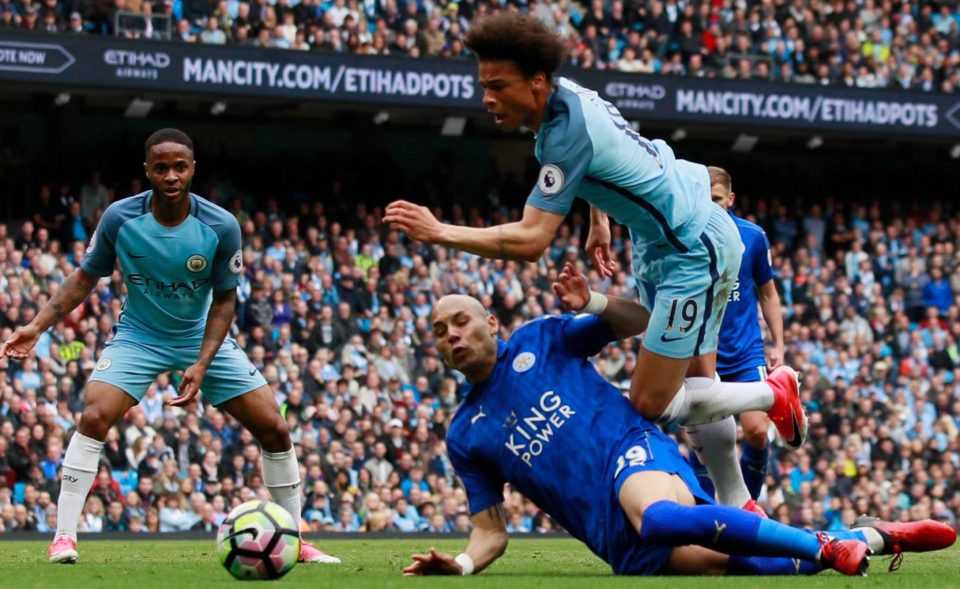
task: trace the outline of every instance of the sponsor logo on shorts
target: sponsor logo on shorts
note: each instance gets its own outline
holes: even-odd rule
[[[189,257],[186,262],[186,268],[191,272],[197,273],[202,271],[207,268],[208,263],[206,258],[198,253]]]

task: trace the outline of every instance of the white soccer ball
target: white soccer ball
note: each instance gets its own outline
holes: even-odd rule
[[[278,579],[291,570],[298,561],[301,545],[299,534],[291,515],[279,505],[265,501],[255,500],[244,503],[230,512],[218,531],[217,550],[221,563],[236,578],[242,580],[255,580]]]

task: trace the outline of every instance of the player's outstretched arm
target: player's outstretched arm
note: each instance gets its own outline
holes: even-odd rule
[[[0,346],[0,357],[7,356],[16,359],[21,359],[26,357],[34,347],[40,335],[63,318],[85,299],[94,288],[99,278],[86,272],[81,269],[77,269],[68,276],[51,299],[28,325],[18,328],[7,341]]]
[[[610,327],[617,339],[622,339],[639,335],[646,330],[650,316],[648,311],[638,303],[624,298],[599,296],[606,301],[604,309],[598,311],[587,308],[592,299],[592,294],[587,285],[586,278],[581,274],[577,272],[572,263],[567,262],[558,277],[557,282],[553,284],[554,291],[566,309],[576,312],[593,312],[603,318]]]
[[[770,280],[758,287],[758,297],[762,315],[770,331],[774,346],[770,356],[770,368],[775,369],[784,362],[784,333],[781,302],[777,292],[774,280]]]
[[[508,537],[502,504],[498,504],[472,516],[473,528],[465,551],[457,557],[431,549],[429,554],[414,554],[412,558],[414,562],[403,570],[405,576],[430,575],[456,575],[475,574],[486,568],[505,552],[508,542]]]
[[[553,239],[565,216],[545,211],[529,205],[525,207],[522,219],[518,222],[510,223],[484,228],[460,226],[441,223],[428,208],[404,201],[396,201],[387,206],[383,221],[390,224],[393,229],[402,231],[415,240],[452,247],[479,255],[486,258],[512,259],[534,262],[540,258]]]
[[[236,303],[236,288],[214,292],[213,299],[208,314],[199,356],[196,362],[185,370],[179,390],[179,395],[170,401],[169,405],[180,406],[188,404],[197,396],[206,371],[214,359],[224,340],[234,319]]]

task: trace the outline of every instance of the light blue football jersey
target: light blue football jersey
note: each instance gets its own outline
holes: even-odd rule
[[[240,227],[235,217],[222,208],[194,194],[190,194],[191,206],[189,216],[177,227],[166,227],[157,222],[150,209],[152,190],[112,203],[104,213],[92,237],[81,266],[84,271],[95,276],[110,276],[118,262],[128,291],[116,329],[117,337],[123,336],[146,344],[192,343],[202,340],[213,292],[236,288],[243,268]]]
[[[695,245],[705,226],[712,206],[709,175],[705,166],[676,158],[671,148],[661,140],[650,141],[634,131],[616,108],[593,91],[582,87],[568,79],[559,78],[555,89],[548,101],[544,118],[536,138],[535,153],[542,166],[537,183],[528,197],[528,204],[542,210],[564,215],[568,213],[576,196],[583,198],[628,227],[637,238],[641,249],[655,247],[684,252]]]

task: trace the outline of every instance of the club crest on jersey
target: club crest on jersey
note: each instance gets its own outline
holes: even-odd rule
[[[96,364],[96,370],[101,371],[107,370],[111,365],[111,360],[108,358],[103,358]]]
[[[512,366],[514,371],[518,373],[522,373],[527,371],[534,366],[536,359],[535,354],[528,352],[523,352],[514,359]]]
[[[229,268],[232,273],[239,274],[243,269],[243,255],[242,250],[237,250],[230,260],[229,264]]]
[[[194,254],[187,259],[186,264],[186,268],[191,272],[197,273],[202,271],[207,268],[208,263],[206,258],[199,254]]]
[[[541,192],[546,195],[553,195],[560,191],[563,186],[564,180],[563,172],[558,166],[551,164],[547,164],[542,167],[538,179],[538,186]]]

